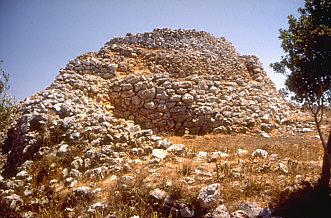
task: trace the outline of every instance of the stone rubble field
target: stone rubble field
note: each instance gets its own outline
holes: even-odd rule
[[[273,217],[267,201],[271,199],[270,189],[278,182],[283,189],[291,184],[305,180],[315,182],[321,163],[318,141],[315,137],[313,123],[302,119],[308,115],[297,110],[281,97],[256,56],[238,54],[233,45],[224,38],[217,38],[203,31],[185,30],[156,29],[149,33],[131,34],[110,40],[97,52],[89,52],[69,61],[49,87],[19,103],[17,107],[15,119],[2,146],[3,157],[1,161],[2,171],[0,178],[0,197],[3,214],[9,217],[211,217]],[[310,152],[306,145],[292,141],[296,138],[310,143],[316,153],[306,156],[298,156],[301,152]],[[287,150],[295,155],[287,156],[282,144],[291,147]],[[248,142],[239,141],[230,146],[232,137]],[[206,146],[204,142],[212,139],[212,143]],[[309,170],[306,176],[301,173]]]

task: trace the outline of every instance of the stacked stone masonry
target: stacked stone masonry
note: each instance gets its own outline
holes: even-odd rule
[[[156,165],[169,154],[182,155],[185,150],[184,144],[175,144],[155,134],[162,132],[181,134],[230,133],[260,132],[265,134],[287,122],[290,115],[289,105],[278,93],[274,85],[268,77],[257,57],[238,54],[232,44],[223,38],[217,38],[205,32],[192,30],[155,29],[152,33],[129,34],[125,37],[112,39],[97,52],[86,53],[72,60],[61,70],[53,83],[46,89],[22,101],[17,107],[16,119],[8,132],[6,141],[2,146],[2,151],[7,157],[2,169],[0,179],[0,196],[5,204],[26,215],[22,217],[32,217],[30,209],[36,207],[36,217],[40,208],[44,210],[49,203],[47,190],[44,184],[35,188],[31,188],[46,172],[57,176],[47,182],[47,186],[55,190],[58,186],[71,193],[77,198],[85,196],[98,198],[102,188],[76,187],[83,181],[117,180],[124,185],[134,181],[133,177],[125,174],[133,171],[132,167],[140,163]],[[210,186],[215,190],[211,196],[204,194],[204,188],[199,196],[200,203],[208,208],[216,202],[219,194],[219,184]],[[90,206],[91,211],[102,204],[97,203]],[[42,168],[36,176],[35,168]],[[186,206],[185,214],[191,213]],[[229,155],[222,152],[216,156]],[[66,208],[69,212],[73,212],[73,208]],[[224,208],[218,207],[220,213]]]
[[[88,53],[70,61],[66,68],[60,72],[62,76],[73,75],[77,77],[76,82],[69,83],[73,88],[85,90],[87,95],[99,95],[99,100],[105,103],[109,102],[114,107],[113,111],[116,116],[131,120],[145,128],[151,128],[157,131],[175,132],[181,134],[188,130],[191,134],[204,134],[208,132],[221,132],[226,133],[255,131],[261,128],[268,132],[286,120],[289,114],[289,109],[287,104],[278,94],[274,85],[268,77],[257,57],[248,55],[240,56],[235,50],[231,43],[222,38],[217,38],[203,31],[185,30],[155,29],[152,33],[128,34],[123,38],[115,38],[110,41],[97,53]],[[81,76],[85,78],[92,76],[97,77],[83,86]],[[60,82],[68,82],[67,79]]]
[[[17,118],[8,135],[6,149],[10,151],[5,169],[11,174],[15,175],[16,170],[27,160],[41,157],[55,149],[66,148],[66,144],[79,144],[84,147],[91,145],[110,145],[120,151],[125,151],[128,147],[138,149],[141,154],[150,152],[149,146],[155,143],[151,129],[155,133],[164,131],[179,134],[204,134],[209,132],[220,133],[271,131],[285,121],[289,115],[289,106],[278,94],[274,85],[267,76],[256,56],[240,56],[231,44],[223,38],[217,38],[203,31],[184,30],[156,29],[152,32],[140,34],[128,34],[123,38],[115,38],[106,43],[98,52],[86,53],[69,62],[48,88],[32,96],[19,104]],[[53,145],[46,144],[50,137]]]

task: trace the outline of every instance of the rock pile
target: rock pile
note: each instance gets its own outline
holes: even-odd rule
[[[278,95],[274,85],[267,76],[257,57],[253,56],[240,56],[231,44],[223,38],[216,38],[205,32],[162,29],[156,29],[152,33],[136,34],[129,34],[125,37],[112,39],[97,53],[89,53],[72,60],[61,73],[62,77],[57,78],[69,82],[66,75],[97,76],[98,85],[94,79],[93,84],[83,85],[80,77],[74,80],[71,85],[80,90],[86,90],[87,95],[98,95],[101,102],[110,103],[114,107],[113,112],[116,116],[131,120],[145,128],[150,128],[156,131],[168,131],[183,134],[186,128],[191,134],[204,134],[208,132],[220,132],[225,133],[254,131],[258,129],[269,132],[285,121],[289,114],[288,104]]]
[[[253,56],[240,56],[235,50],[231,43],[223,38],[217,38],[203,31],[185,30],[156,29],[152,32],[140,34],[129,34],[125,37],[112,39],[98,52],[86,53],[69,62],[47,89],[27,99],[18,105],[17,119],[8,133],[8,137],[2,149],[8,156],[2,175],[7,179],[1,179],[0,193],[9,206],[19,210],[23,204],[22,195],[25,201],[24,205],[29,210],[36,207],[41,208],[50,201],[42,192],[47,192],[47,186],[31,191],[31,182],[43,183],[46,176],[60,174],[61,181],[53,180],[48,182],[48,187],[55,187],[61,183],[68,188],[74,188],[82,179],[103,180],[106,176],[130,172],[133,165],[152,156],[151,163],[156,163],[170,152],[179,153],[184,149],[183,145],[176,145],[153,134],[165,131],[180,134],[204,134],[209,132],[220,133],[271,131],[286,121],[289,114],[288,105],[278,94],[273,84],[268,77],[257,57]],[[97,196],[100,190],[80,189],[75,188],[74,195],[90,195]],[[38,166],[39,171],[37,175],[31,175]],[[125,177],[125,181],[131,181],[129,177]]]

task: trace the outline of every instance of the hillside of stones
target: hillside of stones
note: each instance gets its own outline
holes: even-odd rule
[[[133,163],[131,155],[143,161],[151,157],[157,161],[162,159],[165,151],[171,152],[183,149],[183,145],[173,144],[157,134],[200,135],[208,133],[232,134],[237,133],[262,133],[266,135],[288,123],[291,113],[288,103],[281,97],[256,56],[238,54],[233,45],[224,38],[217,38],[203,31],[189,30],[156,29],[151,32],[139,34],[128,34],[124,37],[110,39],[99,51],[83,54],[72,60],[64,67],[51,85],[44,90],[26,99],[18,105],[16,119],[8,133],[7,138],[1,149],[8,156],[3,164],[1,183],[1,194],[11,207],[19,211],[32,209],[28,205],[37,204],[39,208],[48,202],[45,195],[40,194],[45,190],[31,189],[31,183],[42,183],[49,175],[48,170],[61,170],[61,178],[47,181],[52,187],[61,184],[68,189],[76,187],[81,178],[104,179],[106,175],[117,175],[130,170]],[[44,174],[35,175],[36,165],[42,163],[46,168]]]
[[[145,140],[141,135],[151,134],[150,129],[156,132],[173,132],[177,134],[204,134],[208,132],[221,133],[271,131],[287,120],[290,113],[288,105],[279,95],[274,85],[268,77],[257,57],[253,56],[240,56],[230,42],[223,38],[217,38],[205,32],[181,30],[157,29],[150,33],[130,34],[123,38],[115,38],[106,43],[98,52],[90,52],[70,61],[65,68],[61,70],[53,83],[45,90],[27,99],[19,105],[19,115],[15,126],[10,133],[6,150],[11,150],[7,167],[12,172],[25,161],[47,150],[47,146],[41,146],[39,141],[51,137],[59,144],[86,141],[87,144],[107,144],[111,142],[128,144],[137,142],[137,138]]]

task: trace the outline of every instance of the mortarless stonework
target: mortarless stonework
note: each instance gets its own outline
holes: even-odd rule
[[[140,34],[129,34],[125,37],[112,39],[97,52],[86,53],[69,62],[48,88],[22,101],[17,107],[16,119],[1,150],[6,156],[5,164],[0,177],[0,199],[14,210],[30,218],[30,212],[36,215],[50,205],[47,190],[69,192],[76,198],[98,199],[103,187],[85,186],[77,187],[81,181],[89,181],[92,185],[95,181],[116,180],[118,175],[121,185],[134,182],[134,177],[126,175],[135,165],[142,163],[153,166],[158,164],[169,155],[181,155],[185,150],[185,144],[175,144],[155,134],[164,132],[177,134],[234,133],[250,133],[269,132],[287,122],[291,112],[287,103],[278,93],[274,85],[268,77],[257,57],[239,55],[231,43],[223,38],[217,38],[203,31],[185,30],[156,29],[152,32]],[[106,205],[97,203],[90,206],[88,211],[95,209]],[[192,213],[187,208],[180,211],[186,214]],[[74,212],[73,208],[67,208],[69,213]],[[30,188],[37,183],[38,188]],[[75,212],[80,212],[79,206]],[[202,203],[207,205],[204,198]],[[41,170],[35,173],[36,168]]]

